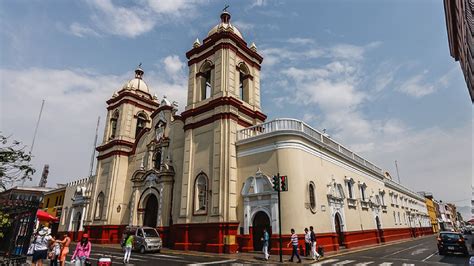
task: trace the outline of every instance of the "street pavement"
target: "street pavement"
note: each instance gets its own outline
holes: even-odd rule
[[[444,256],[438,255],[436,236],[431,236],[409,241],[403,242],[392,245],[379,246],[374,248],[358,251],[331,257],[312,265],[356,265],[360,266],[365,265],[381,265],[385,266],[394,265],[392,266],[402,265],[406,266],[413,265],[469,265],[469,257],[459,254],[453,254]],[[472,256],[474,253],[469,246],[472,240],[472,235],[466,236],[469,250]]]
[[[359,250],[348,250],[338,254],[331,254],[319,261],[315,261],[305,258],[301,258],[304,265],[356,265],[360,266],[365,265],[399,266],[420,265],[469,265],[469,258],[460,254],[453,254],[444,256],[440,256],[437,251],[437,245],[436,236],[432,236],[419,238],[396,243],[390,243],[386,245],[363,248]],[[219,265],[266,264],[279,264],[279,255],[271,255],[269,262],[261,260],[263,254],[255,253],[227,254],[214,254],[163,249],[161,253],[151,253],[141,254],[137,252],[133,252],[131,256],[129,265]],[[91,259],[94,266],[100,257],[107,257],[112,259],[113,265],[124,265],[123,260],[123,252],[116,247],[93,245]],[[469,250],[472,256],[474,256],[474,252],[471,248],[470,242],[474,240],[471,234],[466,236]],[[284,263],[288,264],[289,256],[284,256]],[[70,262],[71,254],[66,259]],[[75,249],[71,248],[71,252]]]

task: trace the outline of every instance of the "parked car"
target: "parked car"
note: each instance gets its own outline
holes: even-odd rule
[[[162,240],[159,234],[155,228],[149,227],[127,227],[122,237],[122,243],[129,232],[131,234],[134,236],[133,246],[133,250],[137,250],[141,253],[150,252],[160,252],[162,245]]]
[[[449,252],[460,252],[464,254],[465,255],[469,255],[465,240],[462,234],[457,232],[441,231],[437,239],[438,240],[438,244],[437,244],[439,252],[440,255],[444,255]]]

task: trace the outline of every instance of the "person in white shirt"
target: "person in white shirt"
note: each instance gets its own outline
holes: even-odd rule
[[[52,237],[50,236],[51,230],[47,227],[43,227],[43,228],[39,230],[37,234],[34,238],[33,243],[34,247],[33,248],[33,252],[32,261],[33,265],[37,266],[41,266],[43,265],[43,261],[42,260],[47,258],[48,253],[48,249],[50,246],[52,241]]]
[[[304,229],[305,235],[305,256],[308,257],[311,253],[311,243],[312,245],[311,239],[311,235],[307,228]]]

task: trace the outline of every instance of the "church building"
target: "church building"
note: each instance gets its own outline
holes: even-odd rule
[[[189,69],[187,100],[184,112],[178,114],[177,103],[166,98],[158,99],[144,80],[145,73],[140,65],[135,71],[135,76],[107,100],[107,116],[102,143],[97,148],[97,169],[86,194],[91,196],[83,227],[96,243],[118,243],[126,226],[148,226],[156,228],[162,236],[164,245],[175,249],[227,253],[261,250],[261,239],[263,228],[267,228],[271,233],[273,251],[276,252],[280,214],[283,235],[288,236],[292,227],[302,235],[304,227],[315,226],[319,244],[327,250],[335,250],[407,238],[432,233],[424,198],[392,180],[389,174],[332,139],[301,121],[292,119],[278,119],[268,122],[261,108],[260,70],[263,59],[254,43],[248,45],[242,34],[231,22],[230,12],[222,11],[219,24],[212,28],[202,42],[197,39],[186,54]],[[281,214],[278,213],[277,193],[272,188],[272,176],[278,173],[287,177],[288,192],[281,192]]]

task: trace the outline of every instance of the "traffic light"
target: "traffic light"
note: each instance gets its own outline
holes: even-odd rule
[[[287,176],[281,176],[281,191],[288,191]]]
[[[279,177],[275,175],[276,176],[273,176],[272,180],[273,188],[275,191],[279,191],[280,189],[280,182]]]

